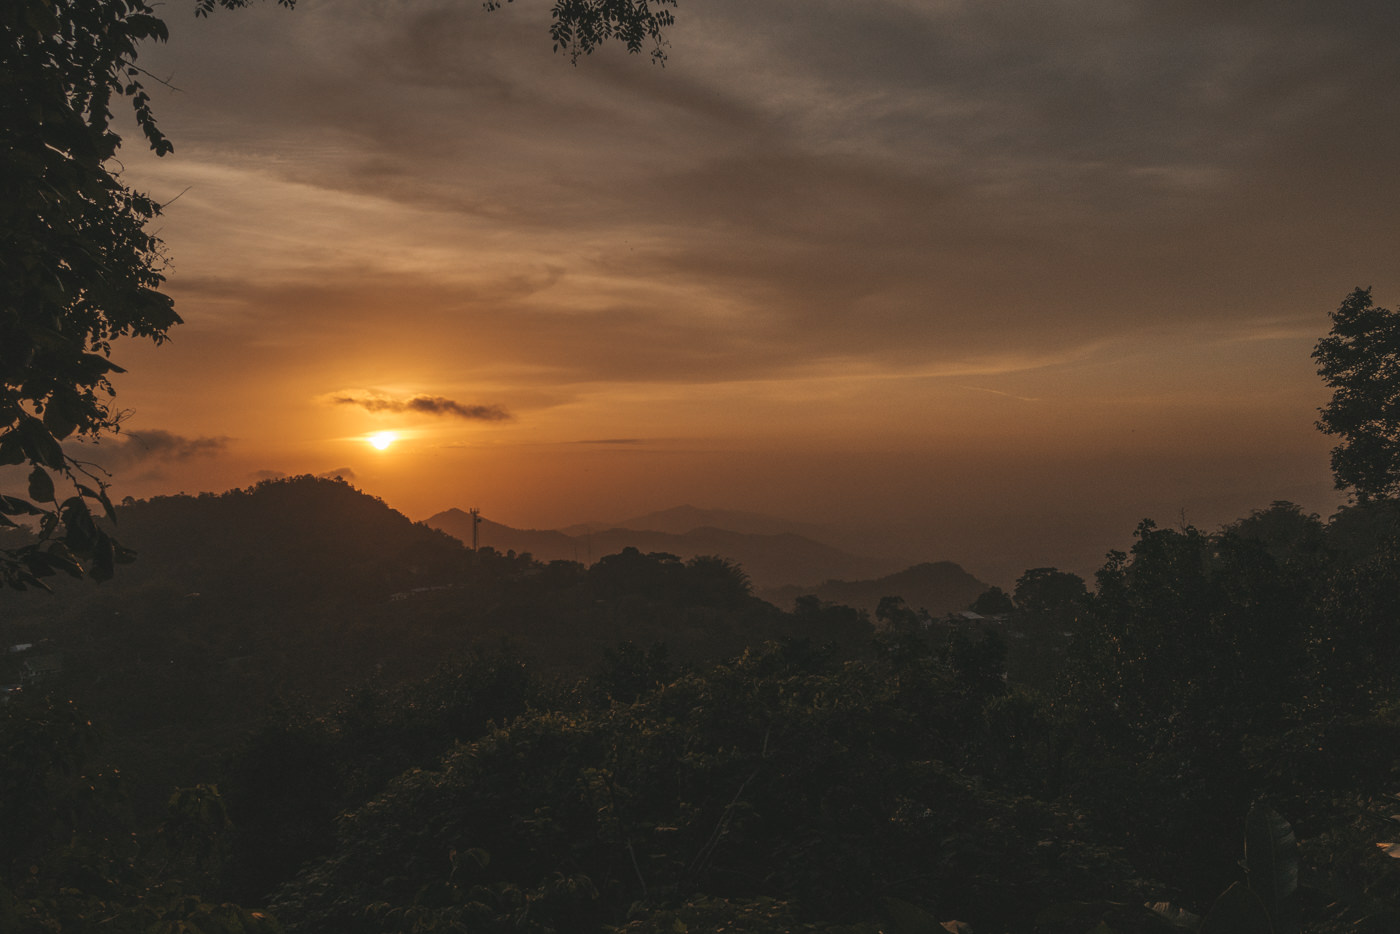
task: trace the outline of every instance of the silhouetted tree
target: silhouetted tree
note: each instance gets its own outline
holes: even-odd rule
[[[994,696],[1005,692],[1004,677],[1006,671],[1007,649],[1005,642],[996,632],[988,630],[976,636],[961,627],[951,632],[948,647],[948,664],[962,685],[976,697]]]
[[[1333,391],[1332,401],[1320,411],[1319,429],[1343,440],[1332,452],[1332,468],[1337,489],[1351,489],[1362,503],[1375,498],[1391,498],[1400,494],[1400,313],[1373,305],[1370,289],[1356,288],[1331,316],[1332,326],[1329,336],[1319,341],[1313,353],[1319,374]]]
[[[1088,605],[1088,593],[1084,580],[1077,575],[1054,568],[1035,568],[1025,572],[1017,581],[1014,592],[1015,609],[1025,620],[1039,629],[1072,630]]]
[[[999,587],[992,586],[975,600],[969,607],[971,611],[986,616],[997,616],[1011,613],[1016,608],[1012,598]]]
[[[179,320],[170,298],[159,293],[164,262],[160,242],[145,230],[161,206],[124,185],[110,167],[122,140],[110,127],[114,99],[130,98],[138,124],[159,156],[173,148],[156,126],[135,60],[139,42],[166,39],[167,29],[143,0],[12,0],[0,7],[0,300],[0,466],[30,465],[26,496],[0,496],[0,526],[22,516],[37,522],[37,538],[0,554],[0,581],[22,590],[59,571],[105,579],[122,553],[107,533],[92,522],[91,506],[112,514],[102,479],[59,445],[70,436],[92,437],[117,428],[121,413],[109,403],[113,391],[108,375],[122,370],[109,360],[113,340],[134,336],[160,343]]]
[[[1316,514],[1305,514],[1299,505],[1286,501],[1275,501],[1266,509],[1252,511],[1250,515],[1226,527],[1225,532],[1259,544],[1275,559],[1282,562],[1303,560],[1314,562],[1321,559],[1324,548],[1324,527]]]
[[[902,596],[887,595],[880,598],[875,613],[876,621],[889,630],[913,631],[921,628],[921,620],[919,612],[910,607]]]
[[[747,573],[735,561],[719,556],[704,555],[694,557],[686,562],[685,579],[690,598],[696,605],[733,608],[742,606],[752,598],[752,585]]]

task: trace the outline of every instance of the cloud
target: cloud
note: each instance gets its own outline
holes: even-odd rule
[[[70,451],[79,461],[91,461],[106,471],[116,472],[132,469],[136,467],[187,461],[193,458],[219,455],[226,449],[231,439],[226,437],[206,437],[190,438],[160,429],[150,429],[139,431],[125,431],[114,437],[106,438],[94,445],[70,445]]]
[[[498,405],[463,404],[440,396],[419,395],[406,399],[397,399],[375,395],[360,396],[348,395],[339,395],[332,398],[334,404],[356,405],[372,413],[388,412],[393,413],[407,412],[440,416],[450,416],[469,420],[496,421],[512,420],[513,416]]]
[[[1013,399],[1024,402],[1036,402],[1040,401],[1040,397],[1029,397],[986,387],[970,386],[959,387],[969,391],[975,391],[993,394]]]
[[[636,445],[645,443],[645,439],[635,438],[608,438],[606,439],[586,439],[572,442],[576,444],[591,445]]]

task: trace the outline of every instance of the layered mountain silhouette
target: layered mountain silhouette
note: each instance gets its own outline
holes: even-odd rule
[[[49,581],[58,593],[8,593],[0,624],[1,645],[48,642],[64,666],[56,684],[85,709],[100,710],[114,760],[153,789],[191,784],[222,758],[275,698],[324,706],[366,682],[389,686],[429,674],[457,653],[508,643],[538,671],[570,677],[586,673],[623,640],[643,647],[662,642],[677,662],[703,662],[726,658],[766,642],[797,638],[862,645],[870,630],[852,612],[800,617],[753,597],[738,570],[722,561],[682,562],[650,554],[688,550],[764,560],[745,535],[714,530],[685,537],[653,533],[629,540],[646,553],[603,536],[593,538],[593,563],[544,565],[522,554],[574,559],[574,540],[561,533],[518,532],[483,522],[481,553],[474,554],[455,537],[412,520],[344,482],[304,475],[217,494],[167,496],[121,504],[112,532],[138,556],[102,585],[60,576]],[[822,549],[791,537],[786,561],[816,554],[819,567],[844,566]],[[770,536],[774,553],[782,553],[785,536]],[[139,803],[154,812],[164,797]]]
[[[902,597],[911,609],[925,609],[935,617],[964,610],[990,587],[957,564],[949,561],[933,563],[922,563],[898,572],[871,580],[829,580],[815,588],[794,586],[769,589],[760,593],[766,600],[780,606],[790,606],[799,596],[814,595],[826,602],[842,604],[874,613],[881,599],[888,596]]]
[[[720,555],[741,565],[760,593],[777,587],[810,585],[833,578],[860,578],[888,574],[899,566],[897,562],[853,554],[794,531],[803,525],[752,513],[701,509],[687,506],[639,517],[611,527],[588,524],[561,530],[520,530],[482,518],[478,531],[480,545],[502,551],[527,552],[540,561],[567,560],[588,564],[630,546],[644,552],[665,552],[684,559],[704,555]],[[468,543],[472,542],[472,518],[461,509],[450,509],[425,519],[425,524]],[[709,523],[734,522],[738,529]]]
[[[871,631],[857,613],[835,606],[793,613],[793,595],[815,593],[825,601],[873,609],[881,596],[903,595],[910,606],[937,612],[965,607],[984,587],[954,565],[925,565],[869,582],[800,586],[802,581],[878,576],[881,564],[788,531],[756,532],[700,527],[678,532],[614,528],[581,536],[481,523],[482,553],[470,552],[471,518],[454,509],[433,518],[440,530],[416,522],[344,482],[306,476],[264,482],[245,490],[128,502],[118,507],[114,534],[139,555],[102,586],[61,577],[50,580],[59,594],[9,593],[0,632],[10,644],[50,641],[63,660],[62,689],[86,708],[102,711],[115,760],[156,787],[191,784],[277,696],[328,704],[359,683],[393,684],[428,674],[453,654],[507,640],[542,671],[577,676],[624,639],[639,646],[663,642],[678,661],[723,659],[766,641],[800,638],[862,646]],[[723,561],[672,561],[655,553],[728,558],[757,584],[752,595],[733,566]],[[678,510],[660,514],[656,524],[722,517]],[[746,529],[775,528],[750,515]],[[158,735],[163,756],[148,754]]]

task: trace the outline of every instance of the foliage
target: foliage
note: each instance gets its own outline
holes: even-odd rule
[[[554,50],[566,52],[574,63],[610,41],[620,43],[632,54],[639,53],[648,42],[651,46],[651,59],[657,63],[665,63],[667,43],[664,32],[675,23],[673,12],[678,0],[554,0],[550,15],[551,23],[549,28]],[[238,9],[250,6],[257,0],[195,0],[196,16],[209,16],[215,8]],[[482,0],[486,10],[493,11],[515,0]],[[294,7],[296,0],[277,0],[280,6]]]
[[[925,628],[921,618],[875,630],[860,612],[809,596],[786,614],[751,597],[741,570],[726,561],[626,552],[591,568],[484,549],[475,555],[341,483],[296,477],[218,496],[171,497],[120,507],[124,531],[151,537],[160,582],[138,566],[45,633],[61,639],[73,689],[101,706],[117,737],[141,701],[148,727],[132,764],[237,733],[224,708],[250,717],[277,656],[304,699],[276,706],[220,768],[193,757],[180,766],[203,783],[168,795],[168,814],[134,834],[113,771],[86,760],[92,732],[76,710],[27,693],[1,711],[0,818],[16,842],[0,878],[0,923],[82,925],[99,915],[121,925],[271,930],[271,918],[240,907],[274,898],[279,922],[297,931],[645,931],[779,929],[865,934],[963,930],[1066,934],[1273,930],[1389,932],[1400,915],[1400,861],[1389,859],[1400,750],[1400,556],[1391,539],[1390,502],[1356,504],[1328,523],[1280,501],[1215,532],[1141,524],[1131,550],[1110,555],[1091,595],[1076,576],[1042,568],[1023,576],[1020,605],[1007,620]],[[1022,628],[1059,619],[1075,628],[1062,680],[1029,687],[1006,671],[1017,648],[1050,646]],[[469,652],[434,672],[404,660],[438,659],[509,632],[552,664],[542,669],[507,650]],[[1247,805],[1262,801],[1295,820],[1296,864],[1281,819]],[[715,663],[726,645],[756,645],[770,633],[789,637]],[[1234,885],[1240,835],[1248,837],[1244,880]],[[881,615],[894,621],[908,606],[890,599]]]
[[[1015,609],[1026,623],[1040,629],[1074,630],[1088,603],[1088,593],[1084,580],[1077,575],[1054,568],[1035,568],[1025,572],[1016,582],[1013,597]]]
[[[179,790],[170,797],[168,818],[160,829],[145,835],[134,834],[122,803],[120,776],[115,771],[92,761],[93,727],[72,704],[44,698],[27,698],[0,707],[0,821],[5,831],[5,852],[0,857],[0,931],[29,932],[100,930],[136,934],[157,931],[188,931],[209,934],[279,934],[281,928],[269,915],[232,904],[208,901],[191,892],[188,882],[207,879],[215,868],[226,821],[217,789],[207,786]]]
[[[223,779],[237,847],[228,877],[232,893],[242,900],[261,900],[276,883],[287,880],[304,861],[325,855],[334,842],[333,823],[338,813],[380,792],[389,781],[406,770],[432,765],[457,742],[469,741],[525,712],[540,690],[520,659],[507,651],[475,651],[448,662],[427,678],[394,688],[369,685],[349,693],[338,707],[319,717],[311,717],[280,702],[228,760]]]
[[[673,25],[676,0],[555,0],[551,13],[550,33],[554,43],[554,51],[566,51],[573,62],[611,40],[623,44],[629,53],[637,54],[648,41],[652,44],[651,57],[657,63],[663,63],[667,54],[664,31]],[[489,10],[500,9],[501,0],[485,0],[484,5]]]
[[[1004,615],[1012,612],[1015,608],[1014,600],[998,586],[992,586],[978,597],[968,608],[974,612],[986,616]]]
[[[1190,527],[1169,531],[1144,521],[1130,554],[1114,553],[1098,575],[1098,590],[1078,641],[1064,697],[1084,733],[1078,756],[1084,756],[1080,793],[1097,808],[1122,809],[1116,819],[1145,854],[1185,853],[1191,841],[1212,840],[1205,849],[1223,861],[1230,829],[1257,790],[1245,760],[1257,737],[1279,737],[1295,715],[1308,683],[1307,633],[1319,624],[1315,618],[1319,579],[1297,573],[1300,563],[1275,559],[1262,543],[1227,530],[1214,536]],[[1196,859],[1189,865],[1147,864],[1148,872],[1176,875],[1193,887],[1209,888],[1225,865]],[[1119,761],[1120,776],[1105,782],[1103,761]]]
[[[15,873],[92,818],[90,791],[109,786],[114,778],[110,770],[86,768],[90,751],[97,738],[95,729],[72,702],[63,702],[42,695],[0,705],[0,827],[4,828],[5,845],[0,856],[0,870]]]
[[[888,595],[881,598],[876,608],[875,621],[884,628],[899,631],[915,631],[924,627],[929,621],[928,614],[910,608],[903,596]]]
[[[143,0],[13,0],[0,7],[0,331],[0,466],[29,465],[27,496],[0,496],[0,525],[37,524],[35,539],[0,553],[0,581],[19,589],[45,586],[43,580],[60,571],[104,580],[127,554],[92,518],[94,507],[111,516],[104,480],[60,444],[67,438],[90,438],[117,428],[122,413],[111,405],[112,342],[128,336],[162,342],[179,319],[169,298],[161,294],[163,259],[160,242],[145,230],[161,206],[123,184],[112,161],[122,140],[112,128],[114,101],[127,97],[149,145],[161,156],[173,148],[156,125],[135,59],[140,42],[166,39],[166,28]]]
[[[768,914],[817,929],[880,919],[887,896],[899,898],[939,917],[979,915],[993,925],[1023,923],[1066,889],[1102,896],[1126,879],[1126,866],[1108,850],[1084,843],[1071,816],[1048,804],[986,788],[949,766],[981,743],[976,725],[967,723],[964,688],[931,647],[910,645],[868,663],[844,662],[796,643],[776,646],[658,685],[634,700],[530,712],[450,751],[438,765],[410,770],[339,820],[335,851],[308,865],[274,899],[280,917],[299,930],[356,932],[476,925],[481,930],[588,930],[633,919],[633,929],[732,921],[742,929]],[[1027,855],[1026,839],[1041,841]]]
[[[1340,436],[1341,442],[1332,452],[1332,467],[1337,489],[1352,489],[1359,501],[1400,496],[1400,313],[1373,305],[1370,289],[1356,288],[1331,316],[1332,326],[1328,336],[1319,341],[1313,353],[1320,374],[1334,395],[1322,412],[1317,426],[1327,434]]]
[[[1244,858],[1240,863],[1246,874],[1245,881],[1232,883],[1216,900],[1204,918],[1166,902],[1150,904],[1149,909],[1176,930],[1212,934],[1289,934],[1297,929],[1296,893],[1298,886],[1298,848],[1292,827],[1272,808],[1257,805],[1250,808],[1245,820]]]

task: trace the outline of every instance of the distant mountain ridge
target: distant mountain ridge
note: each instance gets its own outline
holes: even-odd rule
[[[881,599],[887,596],[901,596],[911,609],[925,609],[936,617],[964,610],[990,587],[952,561],[916,564],[899,572],[874,579],[853,581],[832,579],[815,588],[792,586],[761,591],[760,596],[780,607],[789,608],[799,596],[814,595],[825,601],[854,607],[874,613]]]
[[[644,552],[668,552],[684,559],[701,555],[718,555],[740,563],[758,590],[842,577],[869,577],[889,572],[899,565],[895,562],[853,554],[789,530],[799,524],[748,513],[680,507],[629,521],[637,525],[653,522],[677,529],[695,521],[731,518],[750,528],[773,528],[767,532],[743,531],[704,525],[677,531],[623,527],[600,529],[586,525],[563,530],[521,530],[483,519],[478,530],[480,544],[501,551],[528,552],[541,561],[568,560],[589,564],[606,555],[616,553],[629,546]],[[425,519],[425,524],[469,544],[472,539],[471,516],[455,507]]]
[[[814,524],[794,521],[746,511],[718,509],[703,509],[688,504],[616,522],[596,522],[573,525],[559,530],[566,534],[577,537],[602,530],[621,529],[683,534],[704,528],[710,528],[754,535],[778,535],[791,533],[834,547],[830,530]]]

